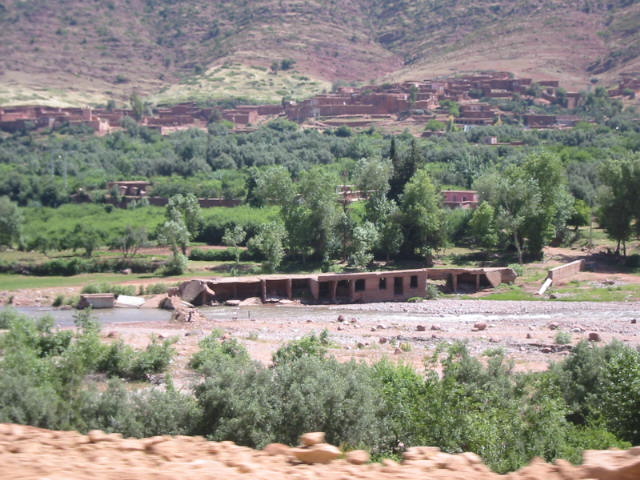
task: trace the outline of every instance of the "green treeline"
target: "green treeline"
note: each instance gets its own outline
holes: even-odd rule
[[[11,310],[0,311],[0,328],[8,329],[0,338],[0,422],[14,422],[55,429],[102,430],[137,437],[165,434],[198,434],[217,440],[231,440],[246,446],[261,447],[271,442],[295,443],[301,432],[325,431],[329,442],[351,448],[367,448],[377,457],[394,455],[413,445],[436,445],[448,452],[474,451],[499,473],[519,468],[535,456],[580,461],[582,449],[640,444],[640,352],[617,341],[603,347],[587,342],[579,343],[567,358],[544,372],[518,373],[501,349],[488,350],[478,359],[472,357],[464,344],[444,345],[425,360],[425,373],[384,360],[372,365],[357,362],[341,363],[327,353],[332,344],[326,332],[290,342],[275,353],[271,367],[252,361],[244,347],[235,339],[226,339],[217,331],[200,341],[200,350],[188,361],[196,376],[191,391],[177,389],[165,373],[174,358],[173,340],[153,340],[145,350],[135,350],[119,341],[101,343],[99,326],[86,311],[76,316],[77,332],[55,330],[50,318],[34,321]],[[124,383],[126,379],[141,381],[136,389]]]
[[[423,259],[428,265],[442,249],[450,245],[472,246],[486,251],[512,252],[519,262],[540,257],[544,245],[574,239],[579,226],[589,225],[594,216],[617,245],[616,252],[626,255],[626,243],[640,233],[638,196],[634,192],[640,191],[640,130],[631,110],[623,110],[604,97],[593,93],[583,105],[599,123],[584,122],[569,130],[530,130],[512,125],[481,127],[418,140],[408,133],[387,135],[372,129],[357,134],[345,127],[323,133],[301,129],[294,123],[280,119],[249,133],[231,134],[222,124],[212,123],[208,132],[190,130],[163,137],[130,121],[124,130],[101,138],[66,128],[44,133],[29,131],[0,136],[0,221],[8,224],[0,244],[31,250],[77,250],[89,257],[100,246],[123,249],[120,239],[133,237],[154,243],[180,246],[183,255],[189,241],[250,247],[253,258],[262,258],[264,271],[276,271],[285,260],[304,264],[309,258],[329,270],[337,260],[358,269],[367,268],[373,259]],[[171,205],[166,211],[145,205],[144,199],[123,211],[103,203],[107,197],[119,195],[106,189],[108,180],[152,179],[155,194],[170,197],[182,205],[193,204],[194,197],[222,197],[242,200],[246,204],[235,209],[207,209],[193,226],[174,221]],[[484,202],[475,212],[443,209],[440,189],[478,189]],[[341,184],[364,193],[367,201],[351,204],[336,191]],[[71,195],[82,189],[95,203],[70,205]],[[486,137],[497,137],[499,145],[485,145]],[[176,255],[180,269],[187,259]]]

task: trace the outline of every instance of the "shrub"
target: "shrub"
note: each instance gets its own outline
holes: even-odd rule
[[[434,284],[427,284],[426,290],[425,293],[425,298],[430,300],[433,299],[437,299],[440,295],[441,294],[440,290],[438,286]]]
[[[25,319],[26,317],[21,314],[13,307],[5,308],[0,311],[0,329],[5,329],[9,328],[12,322]]]
[[[160,342],[157,336],[152,336],[152,340],[145,350],[137,353],[132,363],[131,371],[128,376],[130,379],[141,380],[146,379],[148,374],[164,372],[169,365],[175,353],[175,349],[171,346],[178,340],[174,337]]]
[[[64,304],[65,297],[61,294],[60,294],[56,296],[52,304],[53,307],[58,307]]]
[[[635,269],[636,269],[640,268],[640,254],[632,254],[627,257],[625,261],[625,265],[630,268]]]
[[[333,359],[306,356],[278,365],[272,369],[252,364],[239,369],[224,365],[196,389],[196,396],[203,411],[202,433],[210,435],[214,439],[228,439],[248,446],[261,447],[274,441],[295,444],[302,433],[309,431],[324,431],[329,443],[352,447],[377,444],[380,438],[385,437],[380,415],[383,405],[378,384],[370,374],[371,370],[365,365],[353,363],[341,363]]]
[[[220,363],[230,362],[237,365],[245,365],[250,363],[250,358],[248,353],[244,346],[235,339],[222,339],[222,330],[215,330],[199,343],[200,350],[193,355],[189,363],[189,367],[206,375],[214,375]]]
[[[176,339],[168,339],[162,342],[154,335],[150,344],[145,350],[137,351],[120,341],[115,342],[106,348],[99,361],[96,367],[97,372],[105,373],[109,375],[134,380],[146,380],[149,374],[164,372],[167,368],[175,352],[172,346],[176,341]]]
[[[188,259],[184,254],[178,253],[172,257],[160,270],[161,274],[165,276],[180,275],[186,272],[188,265]]]
[[[200,261],[235,261],[235,252],[233,248],[209,250],[204,250],[195,248],[190,251],[189,260]],[[256,259],[257,255],[247,250],[242,250],[240,254],[240,260],[249,261]]]
[[[139,286],[139,295],[157,295],[166,293],[168,290],[168,285],[161,283],[158,283],[145,286]]]
[[[100,283],[96,284],[88,285],[82,288],[81,293],[87,294],[108,293],[112,293],[117,296],[120,295],[136,295],[136,290],[135,286],[129,285],[117,285],[106,283]]]
[[[516,275],[520,277],[524,275],[524,266],[516,263],[513,264],[509,264],[507,268],[511,268],[516,274]]]
[[[565,331],[560,330],[556,333],[555,338],[555,343],[559,345],[563,345],[570,344],[572,339],[572,337],[570,333]]]
[[[187,435],[193,433],[200,417],[200,411],[193,396],[177,392],[169,381],[165,390],[157,389],[138,391],[131,391],[125,383],[118,379],[111,379],[105,392],[91,391],[83,400],[81,416],[84,421],[83,430],[99,429],[108,432],[117,432],[122,434],[126,437],[148,437],[158,435]]]
[[[272,359],[274,365],[285,363],[305,357],[324,357],[327,352],[327,348],[329,344],[328,336],[328,332],[326,329],[321,332],[319,336],[312,334],[291,342],[280,348],[273,354]]]

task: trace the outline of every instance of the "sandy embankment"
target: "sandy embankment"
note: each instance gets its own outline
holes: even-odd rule
[[[442,453],[436,448],[415,447],[406,452],[401,463],[388,460],[378,463],[359,465],[367,456],[347,454],[345,459],[337,459],[325,464],[306,464],[301,462],[300,450],[275,444],[260,451],[238,446],[230,442],[209,442],[200,437],[155,437],[147,439],[123,439],[119,434],[107,434],[97,431],[84,435],[74,432],[61,432],[8,424],[0,424],[0,478],[28,480],[74,480],[95,479],[143,480],[147,479],[164,480],[275,479],[290,480],[405,479],[460,480],[464,479],[485,480],[504,478],[512,480],[576,480],[580,479],[617,480],[630,480],[640,478],[640,446],[626,451],[585,451],[585,463],[581,466],[573,466],[562,460],[549,464],[535,458],[530,465],[505,477],[492,473],[474,453],[451,455]],[[335,451],[327,445],[325,451]]]

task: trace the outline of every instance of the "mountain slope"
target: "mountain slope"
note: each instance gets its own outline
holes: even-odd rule
[[[463,70],[487,69],[508,70],[540,78],[557,78],[575,88],[586,85],[591,76],[600,75],[606,83],[614,80],[618,72],[638,69],[640,6],[634,0],[611,0],[607,3],[590,0],[514,0],[220,0],[215,2],[202,0],[0,0],[0,105],[53,98],[62,103],[102,102],[110,98],[124,99],[135,89],[146,95],[166,90],[180,93],[179,84],[202,85],[203,91],[220,91],[225,86],[210,73],[226,63],[265,68],[284,59],[295,60],[296,75],[309,78],[305,89],[292,88],[288,94],[306,94],[314,88],[321,90],[335,80],[366,82],[384,78],[417,78]],[[277,97],[282,88],[281,82],[255,82],[255,86],[270,91],[265,97]]]

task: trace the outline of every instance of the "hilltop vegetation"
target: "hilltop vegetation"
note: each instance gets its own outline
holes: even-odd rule
[[[2,0],[0,8],[0,104],[54,101],[58,103],[77,104],[127,98],[133,89],[149,95],[171,87],[175,100],[184,97],[178,85],[203,83],[211,93],[232,85],[215,79],[221,75],[204,74],[229,62],[241,65],[241,70],[257,67],[269,70],[275,61],[294,60],[295,75],[311,78],[307,87],[293,92],[298,96],[326,88],[326,83],[339,80],[367,82],[388,75],[407,78],[481,68],[506,70],[527,76],[558,79],[571,86],[585,86],[591,76],[601,75],[604,83],[612,83],[619,72],[638,70],[638,3],[629,0],[568,2],[563,0],[500,2],[490,0],[425,2],[414,0],[306,1],[276,0],[206,2],[202,0],[171,2],[165,0],[45,1]],[[260,97],[275,97],[282,86],[276,81],[259,87],[272,93]]]

